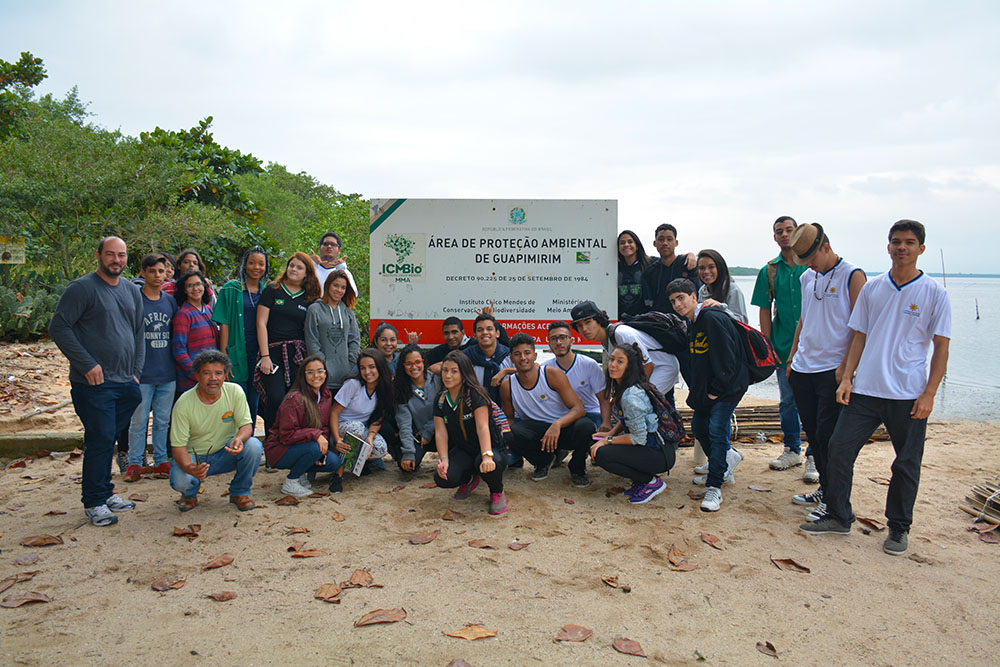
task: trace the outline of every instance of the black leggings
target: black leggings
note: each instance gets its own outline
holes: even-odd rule
[[[482,478],[487,484],[491,493],[501,493],[503,489],[503,475],[506,465],[502,460],[495,460],[495,469],[491,472],[483,474],[479,473],[479,467],[483,457],[479,454],[474,455],[465,449],[451,448],[449,454],[447,477],[442,479],[436,470],[434,477],[438,487],[445,488],[455,488],[472,480],[474,474],[480,474]]]
[[[636,484],[646,484],[652,481],[653,476],[671,469],[675,461],[675,453],[672,447],[668,447],[666,453],[662,447],[655,447],[631,445],[618,445],[612,444],[603,446],[598,449],[594,463],[598,466],[613,474],[629,478]],[[646,437],[655,437],[650,434]]]

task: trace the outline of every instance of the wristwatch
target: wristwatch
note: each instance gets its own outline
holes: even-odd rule
[[[493,458],[494,454],[492,450],[488,450],[482,453],[483,458],[484,457],[488,457]]]

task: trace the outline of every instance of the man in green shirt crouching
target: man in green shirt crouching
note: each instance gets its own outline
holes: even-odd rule
[[[224,381],[232,368],[228,357],[219,350],[204,350],[193,359],[193,369],[197,382],[193,391],[184,392],[173,407],[171,434],[173,464],[170,475],[171,487],[182,494],[177,504],[182,512],[194,509],[201,484],[207,476],[236,471],[229,487],[230,501],[241,511],[255,509],[250,495],[253,479],[259,467],[263,446],[253,435],[250,413],[243,390],[238,384]]]

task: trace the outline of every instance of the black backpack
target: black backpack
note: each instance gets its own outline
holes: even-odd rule
[[[663,351],[676,356],[686,355],[689,349],[687,320],[673,313],[665,313],[657,311],[650,311],[638,315],[622,323],[649,335],[660,344],[660,349],[650,351]],[[617,324],[609,328],[609,337],[612,344],[618,344],[614,334]]]

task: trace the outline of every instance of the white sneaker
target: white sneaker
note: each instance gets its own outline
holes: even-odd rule
[[[813,522],[817,521],[825,515],[827,511],[827,507],[826,503],[821,502],[807,514],[806,519],[809,522]]]
[[[298,479],[299,484],[305,489],[311,492],[312,494],[313,490],[311,484],[306,475],[304,475]]]
[[[699,475],[703,475],[709,473],[709,464],[705,462],[705,464],[693,467],[694,473]]]
[[[727,470],[728,475],[731,476],[742,461],[744,457],[742,453],[731,447],[727,452],[726,458],[728,467]]]
[[[814,484],[819,483],[820,479],[819,474],[816,468],[814,458],[813,456],[807,456],[806,459],[805,466],[802,478],[804,482]]]
[[[297,479],[286,478],[281,487],[281,492],[286,495],[290,495],[296,497],[303,497],[311,495],[312,491],[302,486],[299,480]]]
[[[801,465],[801,456],[786,447],[778,458],[770,462],[769,467],[773,470],[785,470],[796,466]]]
[[[696,476],[692,478],[692,484],[700,486],[705,486],[707,482],[708,476],[709,475],[702,475]],[[724,478],[724,484],[735,485],[735,477],[731,472],[727,472]]]
[[[823,501],[823,489],[817,489],[817,490],[807,494],[799,494],[793,495],[792,502],[797,505],[801,505],[806,506],[811,505],[815,505]]]
[[[118,517],[109,509],[107,505],[102,504],[94,507],[85,508],[85,515],[90,522],[95,526],[102,527],[112,525],[118,522]]]
[[[721,489],[714,487],[707,487],[705,494],[700,507],[702,512],[714,512],[720,509],[723,499]]]

